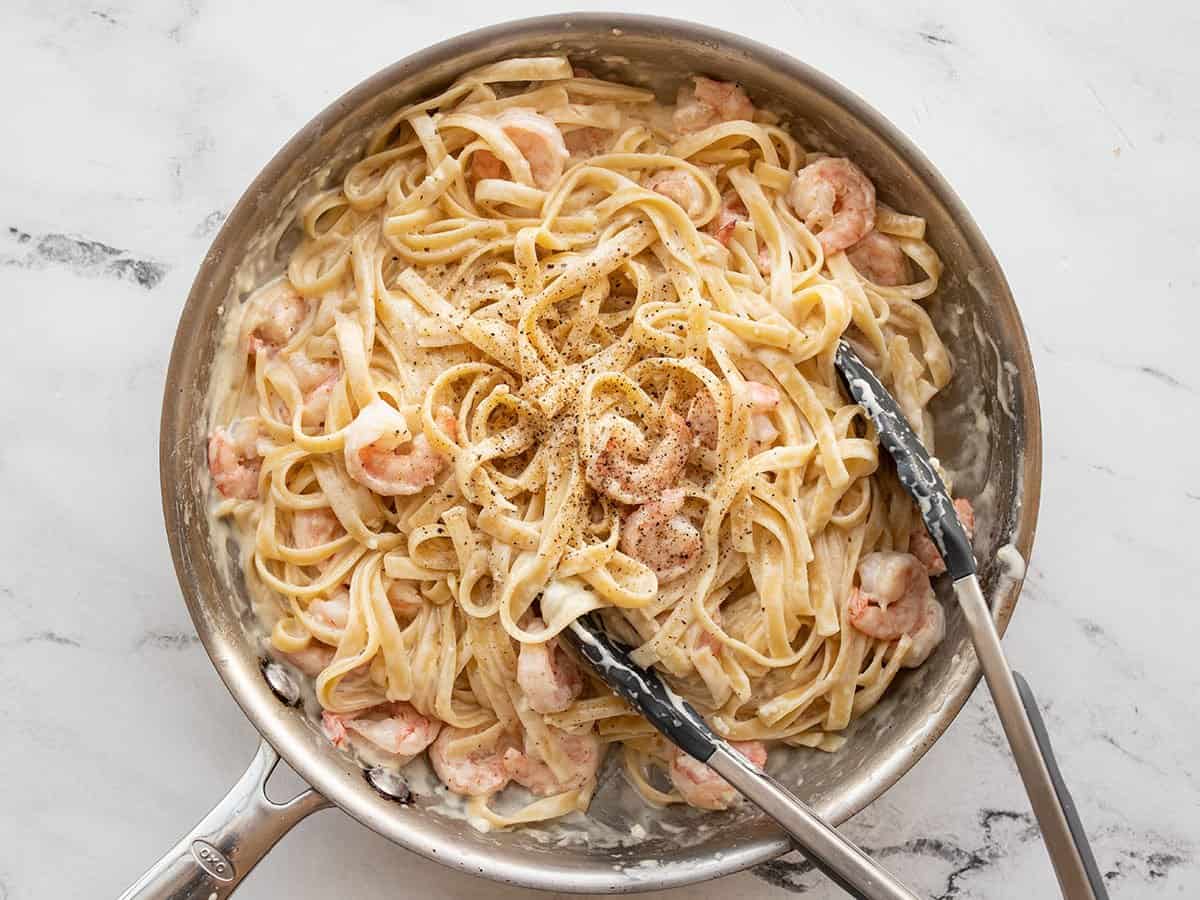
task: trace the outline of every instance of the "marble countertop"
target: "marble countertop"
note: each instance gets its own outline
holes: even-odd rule
[[[215,230],[252,176],[299,126],[342,91],[393,60],[440,39],[501,19],[556,11],[541,2],[432,4],[344,0],[333,6],[223,0],[15,0],[0,9],[0,84],[4,84],[5,140],[0,143],[0,303],[10,325],[0,328],[0,498],[0,717],[6,732],[0,770],[0,899],[115,896],[223,794],[253,755],[256,736],[212,671],[181,602],[161,525],[157,468],[158,415],[169,348],[186,291]],[[928,152],[972,210],[1007,270],[1029,331],[1041,389],[1046,440],[1043,506],[1034,561],[1005,646],[1035,686],[1113,897],[1200,896],[1200,743],[1196,521],[1200,513],[1200,354],[1196,353],[1200,123],[1200,15],[1190,3],[966,4],[943,0],[756,3],[752,16],[735,3],[675,0],[652,10],[741,32],[799,56],[867,98]],[[938,744],[899,785],[845,828],[924,896],[941,899],[1055,897],[1052,873],[982,688]],[[319,813],[290,834],[243,885],[239,898],[517,897],[520,892],[454,873],[400,850],[338,812]],[[792,857],[687,892],[693,897],[842,896]]]

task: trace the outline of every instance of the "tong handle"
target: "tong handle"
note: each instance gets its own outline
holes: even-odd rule
[[[693,758],[705,763],[782,826],[794,838],[798,850],[840,887],[859,900],[919,900],[899,880],[816,814],[814,810],[763,771],[756,768],[715,733],[692,706],[673,692],[653,669],[641,669],[629,659],[627,647],[608,636],[599,622],[588,614],[572,622],[567,633],[574,637],[576,649],[616,693],[630,702],[667,738]]]
[[[976,576],[972,575],[954,581],[955,593],[964,615],[988,686],[1050,856],[1063,896],[1069,900],[1108,900],[1108,895],[1077,811],[1054,758],[1048,734],[1029,685],[1009,667],[989,609]]]
[[[832,826],[819,817],[815,811],[766,773],[757,769],[725,742],[718,738],[716,750],[705,763],[787,831],[795,841],[798,849],[821,871],[851,896],[860,900],[920,900],[903,883]]]
[[[1031,687],[1019,672],[1012,672],[1022,704],[1025,708],[1036,742],[1049,776],[1052,788],[1061,807],[1076,848],[1085,869],[1092,892],[1088,897],[1094,897],[1098,900],[1107,900],[1107,892],[1073,799],[1069,792],[1055,758],[1047,729]]]

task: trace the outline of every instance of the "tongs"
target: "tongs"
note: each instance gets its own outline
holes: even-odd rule
[[[917,503],[929,533],[946,564],[974,646],[1041,830],[1064,896],[1070,900],[1108,900],[1106,892],[1080,820],[1054,759],[1046,729],[1028,683],[1010,669],[977,577],[973,550],[939,474],[891,395],[845,341],[840,341],[834,359],[852,397],[863,406],[878,432],[880,442],[895,461],[900,481]],[[696,710],[672,691],[655,671],[640,668],[629,659],[627,647],[609,637],[594,613],[575,620],[567,630],[581,655],[613,690],[637,708],[644,717],[680,749],[709,766],[788,831],[803,854],[852,896],[865,900],[916,900],[915,894],[769,775],[755,767],[712,731]]]
[[[1009,667],[990,610],[979,583],[971,543],[955,511],[945,484],[892,396],[846,341],[840,340],[834,361],[852,397],[863,407],[876,428],[880,443],[894,459],[899,480],[915,501],[930,536],[943,559],[989,689],[1051,859],[1063,896],[1071,900],[1106,900],[1108,896],[1079,816],[1054,758],[1048,733],[1031,689],[1026,680]]]
[[[671,691],[655,670],[641,668],[630,660],[627,647],[609,637],[593,613],[574,620],[567,630],[580,654],[613,691],[633,704],[654,727],[688,755],[706,764],[786,830],[806,856],[832,880],[858,900],[919,900],[909,889],[776,780],[752,764],[715,733],[691,705]]]

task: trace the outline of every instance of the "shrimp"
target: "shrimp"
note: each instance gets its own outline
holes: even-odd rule
[[[675,749],[669,765],[669,771],[671,782],[687,804],[697,808],[715,811],[729,808],[739,796],[738,792],[712,769],[679,749]],[[765,767],[768,757],[766,746],[761,741],[731,742],[732,748],[741,754],[755,767],[761,769]]]
[[[911,280],[911,272],[908,259],[896,239],[873,230],[847,250],[847,256],[858,272],[872,282],[882,286],[892,286],[908,284]]]
[[[347,470],[352,478],[380,495],[391,496],[416,494],[433,484],[442,472],[447,461],[435,451],[423,433],[402,442],[399,436],[407,433],[407,423],[402,414],[382,400],[377,399],[362,409],[347,428],[344,449]],[[457,435],[456,421],[449,407],[439,407],[436,415],[439,426],[453,438]],[[409,445],[406,450],[401,450],[401,444]]]
[[[583,678],[578,666],[559,646],[555,638],[540,644],[522,644],[519,652],[517,670],[517,681],[533,710],[544,714],[560,712],[568,708],[574,699],[579,696],[583,688]],[[525,627],[535,632],[544,628],[543,622],[533,618]]]
[[[706,226],[705,230],[719,241],[722,245],[727,247],[732,238],[734,229],[739,222],[749,218],[748,211],[738,194],[733,191],[728,191],[722,195],[722,202],[717,214]]]
[[[561,177],[570,154],[561,132],[551,119],[528,110],[510,109],[496,116],[495,121],[527,161],[535,184],[538,188],[547,189]],[[507,167],[489,150],[480,150],[472,156],[471,172],[476,179],[491,178],[502,178],[507,174]]]
[[[297,549],[306,550],[331,542],[343,532],[340,523],[330,508],[320,508],[316,509],[301,509],[294,512],[292,518],[292,531],[293,543]]]
[[[719,434],[719,427],[718,416],[715,403],[710,393],[706,390],[701,390],[692,399],[689,405],[685,421],[693,436],[693,441],[696,446],[712,449],[716,447]]]
[[[583,788],[595,780],[602,758],[601,746],[597,737],[590,731],[580,734],[572,734],[549,726],[552,740],[556,741],[567,764],[567,773],[561,778],[555,774],[535,748],[527,746],[525,753],[513,747],[506,750],[503,756],[503,768],[512,779],[538,796],[549,796]]]
[[[347,744],[361,751],[381,751],[404,764],[422,752],[436,740],[442,727],[442,722],[425,717],[409,704],[397,701],[383,704],[362,712],[341,714],[325,711],[322,717],[323,730],[333,745],[341,749]]]
[[[909,553],[875,552],[862,557],[858,569],[860,586],[852,590],[848,614],[851,624],[861,632],[878,640],[891,641],[914,632],[920,624],[928,601],[934,595],[928,576],[919,559]]]
[[[235,420],[226,428],[216,427],[210,436],[208,446],[208,464],[216,488],[224,497],[234,499],[255,499],[258,495],[258,484],[261,467],[261,459],[257,447],[258,432],[256,426],[243,420]]]
[[[769,276],[771,272],[771,257],[769,247],[765,244],[759,244],[756,259],[757,266],[760,272],[764,276]]]
[[[924,663],[944,638],[946,626],[944,610],[932,592],[926,596],[916,625],[908,632],[913,643],[901,665],[907,668],[915,668]]]
[[[507,169],[504,163],[489,150],[479,150],[471,157],[471,174],[477,181],[487,179],[504,179],[507,174]]]
[[[740,197],[733,191],[727,191],[722,197],[722,203],[716,215],[705,227],[705,231],[710,234],[724,246],[728,247],[737,224],[749,219],[749,213]],[[769,277],[771,269],[771,260],[769,248],[764,244],[759,244],[755,256],[755,262],[760,274]]]
[[[778,431],[767,414],[777,408],[781,400],[781,395],[775,387],[756,381],[746,381],[746,396],[751,408],[750,430],[752,441],[759,447],[769,444],[778,436]],[[688,409],[686,423],[693,434],[697,445],[710,449],[716,448],[718,437],[718,418],[714,401],[708,391],[700,391],[693,398]]]
[[[752,443],[751,454],[755,454],[768,446],[777,438],[779,434],[768,414],[779,406],[781,395],[776,387],[755,381],[746,381],[747,397],[751,407],[750,432]]]
[[[313,642],[302,649],[287,653],[277,651],[281,657],[298,669],[304,674],[315,678],[331,663],[335,654],[334,648],[321,643]]]
[[[585,126],[570,131],[564,137],[565,145],[571,155],[587,158],[603,153],[608,148],[610,132],[606,129]]]
[[[677,95],[676,109],[673,115],[673,125],[679,132],[688,133],[699,131],[722,122],[738,120],[752,120],[755,114],[755,108],[741,87],[731,82],[721,82],[701,76],[694,76],[692,85],[682,85]]]
[[[306,392],[335,377],[340,373],[340,367],[336,362],[328,360],[313,359],[301,352],[289,354],[287,362],[292,370],[301,389]]]
[[[340,630],[345,628],[348,621],[350,609],[350,603],[349,592],[342,590],[329,599],[317,599],[310,602],[307,608],[308,613],[330,628]]]
[[[946,572],[946,566],[935,544],[924,528],[910,536],[909,550],[925,567],[930,578]],[[969,540],[973,540],[975,523],[973,507],[969,500],[960,498],[953,501],[954,508]]]
[[[586,478],[593,488],[622,503],[639,504],[647,502],[675,483],[684,469],[692,442],[691,432],[684,419],[668,408],[664,411],[665,425],[662,436],[652,451],[647,454],[645,439],[637,428],[626,419],[615,417],[601,427],[599,448],[586,463]],[[637,462],[638,457],[646,458],[644,462]]]
[[[776,387],[757,381],[749,380],[745,384],[748,398],[753,412],[758,413],[764,413],[769,412],[777,408],[781,400],[781,395]]]
[[[303,394],[303,403],[301,411],[302,424],[310,426],[318,426],[324,423],[330,397],[342,371],[336,363],[319,360],[313,360],[303,354],[294,354],[288,358],[288,364],[294,373]]]
[[[308,303],[285,278],[269,289],[270,293],[259,309],[255,326],[250,335],[250,353],[256,353],[264,349],[281,347],[293,338],[310,312]]]
[[[274,651],[278,656],[298,669],[304,674],[314,678],[321,674],[332,662],[336,653],[335,648],[313,640],[303,649],[291,652]],[[361,665],[344,674],[340,683],[347,687],[367,687],[370,683],[369,665]]]
[[[465,796],[486,796],[496,793],[506,786],[510,778],[503,761],[503,752],[502,748],[480,747],[471,750],[464,755],[460,749],[452,754],[450,744],[468,738],[479,731],[449,727],[445,727],[429,751],[429,759],[437,775],[451,792]]]
[[[789,200],[796,213],[810,229],[820,229],[817,238],[827,256],[852,246],[864,238],[874,228],[876,213],[874,185],[857,165],[845,158],[824,158],[810,164],[798,172],[789,190]]]
[[[424,601],[418,590],[409,582],[402,580],[394,580],[388,586],[386,592],[391,609],[404,619],[413,619],[424,606]]]
[[[335,375],[323,382],[304,395],[301,413],[301,424],[307,426],[320,426],[324,424],[328,408],[330,398],[337,383],[339,375]]]
[[[702,213],[706,204],[706,194],[701,184],[692,173],[676,169],[662,169],[649,177],[645,183],[645,187],[674,201],[693,220]]]
[[[703,546],[700,533],[691,521],[681,513],[686,498],[683,489],[673,488],[663,492],[661,496],[640,506],[626,518],[620,537],[620,548],[624,553],[641,561],[654,571],[661,585],[685,574],[695,565],[701,554]]]

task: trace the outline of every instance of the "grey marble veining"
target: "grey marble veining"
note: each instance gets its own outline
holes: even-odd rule
[[[17,0],[0,8],[0,77],[5,99],[5,139],[0,145],[0,386],[0,610],[0,719],[6,727],[0,784],[0,899],[114,896],[222,794],[252,757],[255,736],[213,673],[181,604],[160,522],[156,433],[166,359],[183,297],[212,236],[252,175],[315,111],[374,70],[427,44],[498,19],[556,11],[550,3],[436,5],[345,0],[334,7],[204,0],[103,2]],[[704,1],[638,7],[735,30],[798,55],[864,96],[924,148],[972,209],[1011,278],[1035,352],[1046,431],[1044,498],[1034,559],[1006,647],[1035,687],[1113,897],[1200,896],[1200,730],[1196,526],[1200,510],[1200,360],[1193,343],[1200,330],[1197,154],[1200,150],[1200,11],[1186,3],[1001,4],[821,2],[728,4]],[[942,740],[899,785],[845,828],[920,892],[937,900],[1054,897],[1053,876],[986,695],[978,692]],[[335,811],[302,823],[246,882],[239,897],[517,897],[523,893],[455,874],[402,851]],[[797,858],[788,857],[739,876],[662,898],[840,896]]]

